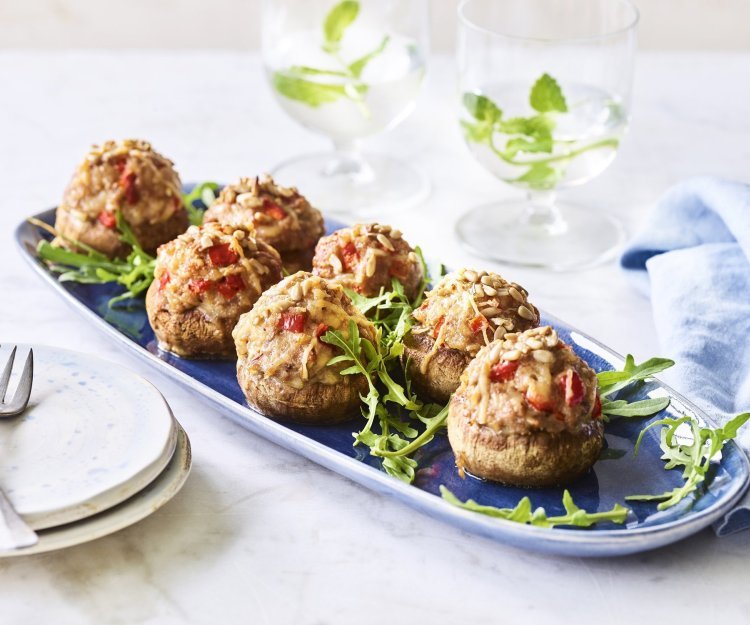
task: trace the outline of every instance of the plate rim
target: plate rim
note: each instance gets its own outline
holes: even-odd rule
[[[114,506],[95,514],[70,523],[37,531],[40,540],[34,545],[20,549],[0,551],[0,558],[12,558],[47,553],[80,545],[114,534],[143,520],[170,502],[182,489],[192,469],[192,447],[187,433],[178,421],[174,419],[177,435],[177,440],[174,452],[163,471],[151,482],[127,499]],[[76,536],[77,531],[93,525],[94,531],[85,536]],[[140,504],[140,510],[128,517],[128,511],[133,514],[135,504]],[[72,532],[73,536],[66,541],[66,536]],[[153,499],[142,499],[153,494]],[[107,525],[106,520],[112,521]]]
[[[438,496],[397,480],[377,469],[340,453],[258,413],[248,406],[239,404],[191,377],[135,343],[74,297],[50,274],[36,255],[29,252],[24,243],[24,231],[36,227],[25,219],[15,228],[14,239],[23,257],[37,274],[69,305],[85,318],[93,321],[95,327],[133,354],[184,386],[204,400],[227,411],[230,418],[243,428],[379,493],[388,494],[436,519],[447,522],[461,530],[473,532],[514,547],[563,555],[602,557],[629,554],[654,549],[685,538],[715,522],[740,499],[750,484],[750,461],[735,441],[729,441],[740,461],[742,475],[732,475],[734,484],[724,498],[689,516],[646,527],[596,530],[592,532],[564,527],[548,528],[533,526],[485,516],[451,505]],[[714,425],[716,421],[698,407],[656,376],[661,387],[700,417]],[[623,361],[623,356],[586,333],[554,316],[541,311],[547,319],[558,322],[589,340],[606,352]],[[32,216],[37,219],[49,218],[56,210],[52,208]],[[517,537],[523,544],[513,542]]]
[[[36,350],[38,356],[45,349],[69,355],[76,360],[82,358],[118,369],[127,374],[140,384],[144,384],[155,394],[154,399],[160,402],[160,407],[169,420],[169,431],[158,457],[138,469],[125,481],[109,486],[91,497],[85,498],[78,497],[66,506],[52,511],[29,513],[18,512],[26,523],[37,532],[72,523],[76,523],[114,507],[120,504],[141,491],[158,478],[170,462],[175,452],[178,432],[174,415],[167,401],[158,389],[150,382],[130,369],[118,363],[113,363],[96,355],[40,343],[13,343],[18,348],[24,349],[28,348]]]

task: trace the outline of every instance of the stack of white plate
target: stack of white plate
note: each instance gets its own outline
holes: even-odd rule
[[[154,511],[174,496],[182,486],[190,470],[191,457],[189,440],[159,391],[147,381],[124,368],[88,355],[34,345],[35,371],[33,388],[28,410],[18,418],[0,419],[0,485],[19,514],[39,535],[39,542],[32,547],[11,551],[0,551],[0,556],[24,555],[62,548],[104,536],[138,521]],[[28,346],[19,346],[19,361],[23,362]],[[0,362],[4,362],[6,353],[0,351]]]

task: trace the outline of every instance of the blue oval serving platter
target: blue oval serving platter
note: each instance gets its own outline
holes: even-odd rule
[[[625,524],[602,523],[589,528],[541,528],[486,516],[453,506],[440,497],[439,486],[444,485],[463,501],[473,499],[481,504],[507,508],[515,506],[521,498],[528,495],[534,507],[542,506],[550,516],[564,513],[561,488],[525,490],[459,476],[447,438],[443,433],[416,453],[420,468],[412,486],[386,475],[378,466],[379,460],[352,446],[352,432],[360,428],[355,421],[335,426],[305,426],[275,422],[247,407],[236,379],[234,361],[190,361],[158,350],[143,305],[126,310],[108,308],[108,301],[119,289],[111,285],[84,285],[70,282],[60,283],[35,254],[37,243],[49,234],[26,221],[16,229],[16,240],[25,259],[44,281],[96,327],[117,343],[174,379],[249,430],[380,493],[388,494],[420,511],[465,530],[523,549],[574,556],[616,556],[648,550],[681,540],[720,519],[742,496],[750,479],[750,467],[744,454],[732,441],[727,444],[708,484],[696,499],[688,498],[669,510],[658,512],[654,503],[626,502],[632,511]],[[711,418],[659,380],[650,380],[628,398],[634,400],[668,395],[672,402],[665,411],[649,419],[614,419],[606,425],[606,448],[591,472],[568,487],[576,504],[590,512],[609,510],[616,503],[625,504],[626,495],[664,492],[682,484],[680,471],[666,471],[661,456],[658,427],[646,434],[637,458],[633,453],[635,442],[642,428],[655,418],[692,414],[711,424]],[[623,367],[623,358],[594,339],[551,316],[543,314],[543,322],[554,326],[560,335],[596,371]],[[51,225],[54,221],[54,208],[35,217]],[[329,232],[343,226],[329,219]]]

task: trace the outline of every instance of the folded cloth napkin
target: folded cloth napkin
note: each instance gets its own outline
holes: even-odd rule
[[[741,412],[750,411],[750,185],[713,178],[703,177],[688,180],[672,188],[665,194],[622,256],[621,263],[638,288],[651,297],[656,328],[664,355],[674,359],[677,364],[663,376],[673,386],[721,422]],[[750,495],[746,495],[736,508],[714,526],[717,534],[724,535],[750,527]],[[747,453],[750,448],[750,424],[740,430],[739,442]]]

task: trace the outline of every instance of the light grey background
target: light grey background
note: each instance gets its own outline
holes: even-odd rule
[[[258,22],[261,0],[0,0],[0,48],[188,48],[253,49],[258,47]],[[640,42],[643,49],[685,49],[750,50],[750,0],[637,0],[641,13]],[[453,48],[455,28],[455,9],[459,0],[431,0],[433,49],[448,52]]]

